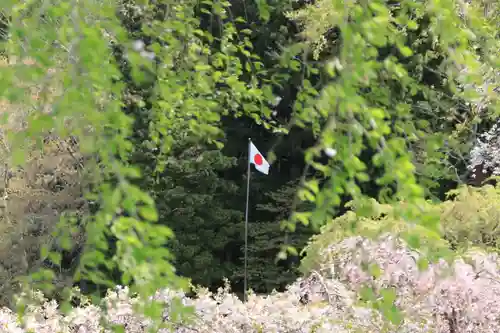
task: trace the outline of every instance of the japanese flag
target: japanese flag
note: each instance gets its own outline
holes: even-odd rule
[[[255,165],[255,166],[258,171],[267,175],[269,172],[270,165],[267,161],[254,145],[250,140],[249,145],[249,159],[250,163]]]

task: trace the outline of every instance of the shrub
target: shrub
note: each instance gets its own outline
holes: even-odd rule
[[[469,245],[480,246],[486,246],[492,249],[500,249],[500,185],[495,186],[487,185],[480,188],[468,187],[462,187],[449,193],[452,199],[444,202],[438,206],[440,211],[441,221],[444,236],[455,249]]]
[[[187,298],[183,294],[165,290],[157,292],[155,298],[165,303],[163,318],[175,332],[183,333],[206,332],[228,333],[237,332],[376,332],[447,333],[486,332],[491,333],[500,331],[500,314],[497,310],[500,305],[500,263],[497,255],[478,251],[470,252],[450,264],[442,260],[422,271],[418,270],[419,254],[408,249],[402,241],[390,235],[383,235],[375,241],[360,237],[350,237],[323,249],[320,255],[322,259],[317,268],[288,287],[287,291],[266,296],[250,295],[248,303],[243,303],[226,287],[214,295],[200,289],[196,298]],[[131,296],[127,288],[120,288],[109,292],[104,301],[104,312],[98,307],[84,303],[64,316],[58,309],[56,302],[43,300],[39,294],[41,304],[37,306],[28,306],[25,318],[27,328],[37,333],[54,332],[96,333],[104,330],[97,319],[102,318],[104,324],[122,324],[127,333],[145,332],[152,323],[133,311],[138,299]],[[16,315],[7,309],[1,309],[0,314],[0,325],[4,333],[24,333],[17,321]],[[194,310],[194,316],[178,320],[169,316],[177,298]],[[379,273],[372,277],[363,270],[365,266],[376,267]],[[368,293],[366,287],[371,287],[372,293]]]
[[[332,243],[349,236],[361,235],[373,237],[389,232],[403,236],[407,235],[410,230],[418,230],[421,236],[420,243],[425,243],[439,251],[456,250],[461,251],[471,247],[484,247],[495,251],[500,249],[500,207],[498,203],[500,199],[500,186],[487,185],[480,188],[465,186],[459,188],[448,193],[449,200],[439,203],[428,202],[422,209],[440,218],[440,234],[434,234],[423,227],[410,224],[400,217],[393,206],[379,204],[376,200],[371,200],[370,214],[363,216],[354,209],[335,219],[323,227],[321,233],[312,237],[310,242],[304,251],[309,254],[302,261],[302,272],[307,273],[317,266],[318,254]]]

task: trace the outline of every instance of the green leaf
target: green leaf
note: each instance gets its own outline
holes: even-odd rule
[[[62,257],[61,253],[57,252],[50,252],[48,255],[49,260],[53,263],[57,265],[60,265],[61,263]]]
[[[396,295],[397,296],[395,288],[382,288],[380,292],[382,297],[385,304],[393,304],[396,299]]]
[[[270,17],[270,7],[267,2],[267,0],[255,0],[259,11],[259,15],[261,19],[265,22],[269,21]]]
[[[305,226],[309,225],[309,219],[311,215],[311,213],[309,212],[296,212],[293,214],[293,218],[297,221],[299,221]]]
[[[404,320],[403,316],[401,312],[395,305],[391,305],[383,308],[383,312],[386,318],[390,320],[394,325],[398,325]]]
[[[404,46],[400,46],[402,47],[399,47],[399,49],[401,53],[404,57],[409,57],[413,55],[413,51],[408,47]]]
[[[289,253],[294,256],[298,256],[298,252],[296,248],[292,246],[287,246],[286,248],[286,252]]]
[[[407,20],[407,25],[408,29],[412,30],[416,30],[418,29],[418,25],[417,22],[416,22],[412,20]]]
[[[48,245],[45,244],[41,246],[40,250],[40,254],[41,258],[44,258],[48,257],[49,253],[49,249]]]
[[[146,304],[144,308],[144,314],[149,317],[152,318],[160,318],[163,314],[164,309],[162,305],[158,302],[151,302],[147,304]]]
[[[376,299],[376,297],[374,292],[372,288],[365,286],[363,286],[360,291],[360,296],[363,301],[370,302],[374,302]]]
[[[420,235],[419,235],[415,233],[412,233],[408,236],[407,241],[409,246],[414,249],[417,249],[421,247],[421,244]]]
[[[370,275],[376,279],[377,279],[382,275],[382,271],[378,265],[373,263],[374,264],[369,265],[369,271]]]
[[[139,214],[145,219],[149,221],[156,222],[158,221],[158,214],[155,208],[150,206],[145,206],[147,207],[143,207],[139,208]]]
[[[427,259],[425,258],[419,258],[417,261],[417,266],[420,271],[424,271],[428,269],[429,267],[429,263]]]

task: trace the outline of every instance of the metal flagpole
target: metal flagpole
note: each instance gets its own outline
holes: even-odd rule
[[[247,161],[248,159],[247,168],[247,177],[246,200],[245,218],[244,251],[244,302],[248,301],[247,300],[247,265],[248,255],[247,257],[248,251],[248,222],[249,200],[249,191],[251,171],[250,152],[250,148],[251,140],[249,137],[248,142],[248,154]]]

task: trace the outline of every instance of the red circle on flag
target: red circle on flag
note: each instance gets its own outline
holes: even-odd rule
[[[263,163],[263,159],[261,155],[259,154],[255,154],[254,157],[254,163],[257,165],[262,165]]]

